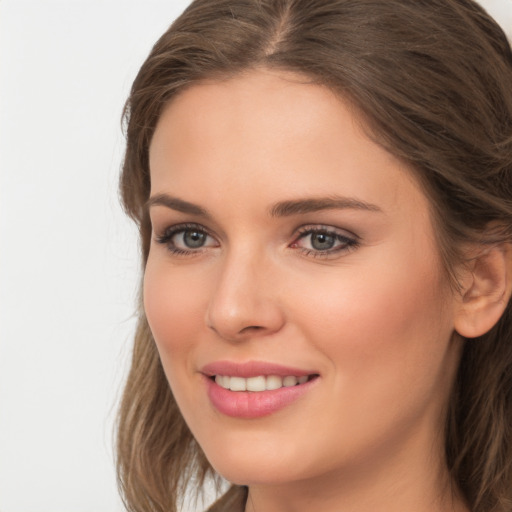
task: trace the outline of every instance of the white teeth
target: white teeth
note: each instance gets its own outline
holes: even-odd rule
[[[308,376],[294,377],[296,376],[287,376],[283,377],[274,375],[264,376],[259,376],[247,378],[240,377],[215,375],[215,381],[219,386],[232,391],[246,391],[257,392],[278,389],[282,387],[290,387],[299,384],[305,384],[308,380]]]
[[[266,389],[266,380],[264,376],[259,376],[255,377],[247,378],[247,382],[246,387],[247,391],[254,391],[252,392],[265,391]]]
[[[267,376],[266,379],[266,388],[267,390],[271,390],[278,389],[282,387],[282,377],[278,376]]]
[[[230,377],[229,388],[230,390],[235,391],[246,391],[247,387],[247,379],[240,377]]]
[[[294,386],[296,385],[298,381],[296,377],[292,376],[285,376],[283,380],[283,386],[288,387]]]

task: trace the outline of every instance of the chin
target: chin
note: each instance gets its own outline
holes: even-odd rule
[[[303,442],[288,435],[288,440],[283,440],[280,435],[272,436],[267,432],[262,432],[257,436],[241,436],[237,443],[236,435],[231,435],[228,439],[222,440],[217,437],[217,444],[203,446],[203,450],[213,468],[224,478],[233,484],[250,486],[255,485],[277,485],[312,478],[328,469],[320,459],[304,449]]]
[[[238,460],[228,459],[215,461],[212,465],[216,471],[225,479],[233,484],[245,486],[272,485],[278,485],[301,479],[294,470],[292,473],[289,465],[282,467],[274,461],[265,461],[261,463],[245,457],[245,460]]]

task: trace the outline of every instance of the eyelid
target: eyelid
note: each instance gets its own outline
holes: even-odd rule
[[[298,233],[293,240],[290,247],[301,252],[305,255],[317,258],[334,258],[343,256],[343,255],[356,249],[360,246],[360,237],[352,232],[339,228],[333,226],[308,224],[297,229]],[[299,246],[298,242],[306,237],[317,233],[324,233],[333,237],[340,243],[331,248],[323,250],[321,249],[308,248]]]
[[[360,237],[351,231],[343,228],[336,227],[331,225],[323,224],[307,224],[299,227],[296,231],[300,234],[315,232],[324,232],[358,240],[360,240]]]
[[[205,250],[214,247],[218,247],[219,244],[216,236],[211,233],[205,226],[197,223],[183,222],[185,223],[174,224],[166,227],[160,235],[155,232],[154,240],[158,243],[167,246],[167,250],[172,254],[177,255],[193,255],[202,253]],[[196,248],[183,249],[176,246],[172,243],[172,238],[180,233],[193,230],[204,234],[217,242],[215,245],[207,245]]]
[[[214,237],[208,229],[204,226],[200,224],[192,222],[184,222],[166,226],[162,231],[161,229],[161,234],[155,234],[158,238],[171,236],[179,232],[189,230],[196,230],[200,232],[208,235]]]
[[[330,225],[318,224],[308,224],[296,228],[294,237],[288,247],[301,252],[302,254],[319,258],[340,257],[344,254],[356,249],[360,244],[360,237],[352,232],[341,228]],[[167,226],[159,235],[157,230],[154,233],[154,241],[165,246],[168,251],[174,255],[192,256],[201,254],[208,249],[220,247],[219,238],[203,225],[195,222],[184,222]],[[194,230],[205,235],[215,242],[207,244],[195,248],[191,247],[181,247],[172,239],[181,233]],[[322,233],[331,236],[335,239],[333,247],[324,249],[303,247],[298,243],[305,238],[316,233]]]

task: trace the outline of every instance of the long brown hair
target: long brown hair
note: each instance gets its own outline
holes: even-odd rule
[[[150,190],[148,147],[163,107],[187,86],[205,79],[226,78],[257,66],[296,72],[332,89],[349,101],[364,119],[369,136],[408,164],[422,184],[431,204],[440,250],[454,286],[457,278],[451,270],[461,257],[459,249],[464,242],[512,242],[512,55],[510,46],[500,27],[473,0],[195,0],[154,46],[134,82],[124,113],[127,141],[126,153],[121,179],[122,200],[126,210],[140,228],[143,266],[147,259],[151,230],[145,206]],[[512,508],[512,315],[510,304],[498,324],[486,335],[466,342],[446,421],[446,459],[455,483],[459,486],[473,512],[510,512]],[[117,454],[118,481],[129,511],[174,511],[190,481],[200,487],[205,476],[213,472],[181,416],[167,382],[141,305],[131,367],[119,413]],[[489,234],[485,228],[491,224],[500,227]]]

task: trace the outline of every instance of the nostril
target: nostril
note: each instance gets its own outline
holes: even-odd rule
[[[261,326],[248,326],[244,328],[239,332],[241,333],[253,331],[258,331],[263,329],[263,327]]]

